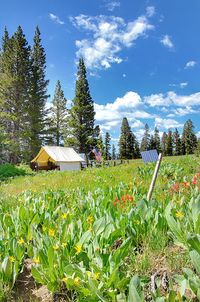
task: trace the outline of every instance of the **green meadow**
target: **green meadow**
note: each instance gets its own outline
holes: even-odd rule
[[[151,201],[147,202],[146,197],[154,170],[155,164],[145,164],[140,160],[133,160],[126,164],[110,167],[90,168],[82,171],[72,172],[47,172],[33,173],[26,167],[26,176],[20,176],[1,182],[0,191],[0,232],[1,236],[0,251],[1,262],[0,267],[0,301],[23,301],[25,294],[27,301],[44,301],[44,296],[48,293],[47,301],[111,301],[115,302],[166,301],[199,301],[200,295],[200,158],[192,156],[163,158],[153,195]],[[20,283],[26,282],[25,290]],[[38,294],[43,290],[43,296]]]

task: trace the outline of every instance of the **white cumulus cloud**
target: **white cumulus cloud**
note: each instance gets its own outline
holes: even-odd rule
[[[102,131],[109,131],[113,133],[119,132],[123,117],[127,117],[129,124],[139,140],[144,130],[144,124],[148,123],[152,124],[152,120],[158,128],[163,131],[166,129],[183,127],[183,123],[179,121],[179,117],[181,117],[192,114],[199,114],[200,110],[200,92],[188,95],[179,95],[172,91],[170,91],[165,94],[162,93],[149,95],[144,97],[140,96],[137,92],[129,91],[122,96],[116,98],[113,102],[109,102],[105,104],[99,104],[95,103],[94,107],[96,114],[95,118],[97,123],[99,124]]]
[[[154,118],[154,115],[151,114],[147,112],[143,109],[143,103],[140,96],[136,92],[130,91],[123,96],[124,97],[119,97],[112,103],[108,103],[104,105],[101,105],[96,103],[94,104],[96,115],[95,114],[95,119],[99,122],[103,122],[110,126],[110,124],[108,124],[108,121],[120,121],[120,123],[122,119],[125,115],[131,122],[135,122],[137,118],[138,119],[143,118],[141,119],[148,118]]]
[[[80,30],[84,30],[89,34],[86,39],[78,40],[75,43],[78,49],[77,53],[76,53],[78,57],[83,56],[85,60],[86,65],[89,69],[100,68],[106,69],[111,67],[113,63],[119,64],[124,60],[119,56],[121,49],[126,48],[133,46],[136,40],[141,36],[145,36],[148,31],[153,29],[155,27],[150,24],[147,16],[139,16],[136,20],[126,23],[124,19],[119,17],[110,16],[106,16],[102,15],[94,17],[88,16],[82,14],[78,16],[70,18],[70,19],[74,26]]]
[[[61,20],[60,19],[59,17],[52,13],[49,13],[49,18],[53,21],[58,24],[63,25],[65,24],[65,22]]]
[[[197,113],[200,111],[197,109],[194,110],[194,108],[193,110],[191,106],[187,106],[183,108],[177,108],[172,111],[172,113],[168,114],[167,117],[186,116],[184,115]]]
[[[199,106],[200,104],[200,92],[188,95],[178,95],[174,92],[172,91],[170,91],[166,94],[161,93],[157,94],[153,94],[149,96],[144,97],[144,101],[150,106],[152,107],[161,106],[167,107],[170,106],[184,106],[182,107],[189,106]]]
[[[158,117],[160,118],[155,118],[155,126],[157,126],[159,128],[169,129],[174,128],[178,128],[183,126],[183,124],[173,119],[165,119]]]

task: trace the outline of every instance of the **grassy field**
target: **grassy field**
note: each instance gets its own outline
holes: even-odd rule
[[[152,200],[147,202],[146,197],[154,168],[154,164],[144,165],[141,160],[132,161],[128,164],[114,167],[95,168],[76,172],[48,172],[17,177],[9,181],[1,183],[0,190],[1,209],[0,214],[0,255],[1,259],[0,272],[0,301],[42,301],[39,293],[43,291],[43,298],[47,293],[47,301],[111,301],[115,302],[166,301],[199,301],[200,297],[200,176],[200,159],[190,156],[164,158],[161,167]],[[26,288],[20,285],[20,280],[26,282]]]
[[[33,173],[28,169],[26,171],[32,175],[17,177],[6,183],[2,183],[0,187],[0,195],[17,195],[25,191],[30,190],[34,192],[42,192],[45,190],[73,190],[77,188],[81,188],[87,191],[95,190],[97,188],[108,187],[118,185],[122,182],[127,184],[133,181],[133,177],[138,177],[138,167],[143,167],[144,163],[140,160],[133,160],[126,164],[113,167],[94,168],[90,168],[86,170],[73,172],[71,171],[67,171],[63,172],[57,171],[38,173]],[[184,169],[185,175],[190,175],[200,168],[198,168],[199,161],[191,156],[181,156],[179,157],[167,157],[163,159],[163,163],[175,163],[180,165]],[[147,182],[143,184],[148,186],[150,180],[149,175],[147,175],[146,180]],[[160,176],[158,182],[163,179]]]

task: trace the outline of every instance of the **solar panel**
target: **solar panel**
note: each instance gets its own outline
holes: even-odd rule
[[[158,159],[158,155],[157,150],[148,150],[150,151],[145,151],[141,152],[141,154],[142,158],[145,163],[152,162],[156,162]]]

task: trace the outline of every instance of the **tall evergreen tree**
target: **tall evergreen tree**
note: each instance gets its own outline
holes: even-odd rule
[[[115,160],[116,158],[116,149],[114,143],[112,146],[112,157],[111,155],[112,160]]]
[[[4,32],[4,34],[2,38],[2,53],[5,53],[7,45],[8,45],[9,41],[9,34],[7,28],[8,27],[5,27]]]
[[[46,57],[44,49],[41,43],[41,35],[38,25],[35,31],[34,39],[34,43],[31,52],[31,70],[30,85],[29,102],[29,106],[28,110],[30,127],[29,128],[29,139],[30,153],[30,157],[34,157],[39,150],[43,141],[45,124],[46,120],[46,116],[47,112],[46,113],[45,107],[46,101],[48,97],[47,91],[47,87],[49,82],[46,78]]]
[[[111,148],[110,142],[111,138],[109,133],[107,132],[106,131],[105,138],[105,142],[104,146],[105,144],[104,155],[104,159],[106,160],[110,160],[111,158],[110,150]]]
[[[163,132],[162,138],[161,141],[161,147],[163,155],[166,156],[167,154],[167,137],[168,137],[166,132]]]
[[[145,151],[149,150],[150,146],[150,139],[149,128],[148,124],[145,124],[144,134],[141,142],[141,146],[140,147],[141,151]]]
[[[98,149],[100,150],[103,155],[104,153],[104,144],[103,140],[102,135],[100,135],[98,141],[97,139],[97,144],[96,144]]]
[[[157,127],[155,127],[154,134],[155,149],[156,149],[159,154],[161,151],[161,143],[160,138],[159,131]]]
[[[135,136],[135,142],[134,153],[134,157],[132,158],[140,158],[141,157],[139,144]]]
[[[174,150],[174,155],[177,156],[182,154],[182,148],[180,136],[177,128],[176,128],[173,134],[173,138]]]
[[[8,161],[8,159],[9,153],[7,148],[6,147],[6,136],[8,140],[9,122],[9,113],[11,112],[11,108],[8,107],[6,101],[6,96],[9,90],[9,79],[7,79],[6,74],[6,67],[5,63],[6,51],[7,46],[8,48],[9,40],[9,35],[6,27],[5,26],[4,35],[2,38],[2,47],[0,50],[0,163],[3,163],[4,161]]]
[[[51,118],[50,116],[51,122],[51,132],[53,136],[53,137],[52,141],[58,146],[63,145],[64,143],[64,135],[66,128],[67,110],[66,106],[67,102],[66,98],[64,97],[64,93],[61,87],[61,84],[59,80],[58,80],[56,84],[55,92],[54,97],[52,103],[52,107],[50,108]]]
[[[11,38],[8,37],[7,30],[5,30],[0,60],[0,101],[1,105],[0,120],[2,120],[3,127],[9,144],[8,143],[9,148],[7,153],[7,157],[10,162],[15,163],[19,162],[22,159],[28,148],[28,131],[29,127],[28,118],[29,93],[30,81],[30,48],[20,25],[17,30]]]
[[[198,138],[196,150],[195,148],[195,154],[198,158],[200,155],[200,138]]]
[[[128,158],[133,159],[140,158],[140,151],[139,144],[135,135],[131,130],[130,137],[130,157]]]
[[[98,125],[97,124],[94,128],[92,141],[92,145],[96,147],[100,150],[102,150],[103,146],[103,144],[102,146],[103,142],[101,134],[100,126]]]
[[[134,154],[135,137],[132,132],[127,119],[125,116],[122,121],[120,138],[119,141],[119,157],[122,159],[129,159],[133,158]]]
[[[193,154],[196,148],[197,144],[197,138],[194,132],[194,127],[193,123],[189,118],[184,125],[182,137],[182,150],[183,154]]]
[[[149,146],[149,150],[157,149],[156,148],[156,144],[155,140],[154,135],[151,135],[150,137]]]
[[[76,95],[72,102],[72,107],[70,111],[69,125],[70,129],[70,144],[76,147],[79,152],[87,154],[89,153],[91,146],[93,142],[94,126],[94,120],[95,116],[94,107],[93,101],[90,94],[89,85],[87,79],[86,72],[86,68],[82,57],[79,61],[77,77],[76,86]]]
[[[1,164],[8,161],[7,156],[7,147],[8,149],[7,142],[7,138],[5,134],[5,130],[3,126],[3,125],[0,124],[0,164]]]
[[[168,130],[167,138],[166,143],[166,155],[168,156],[172,156],[173,154],[173,140],[172,131],[170,130]]]

